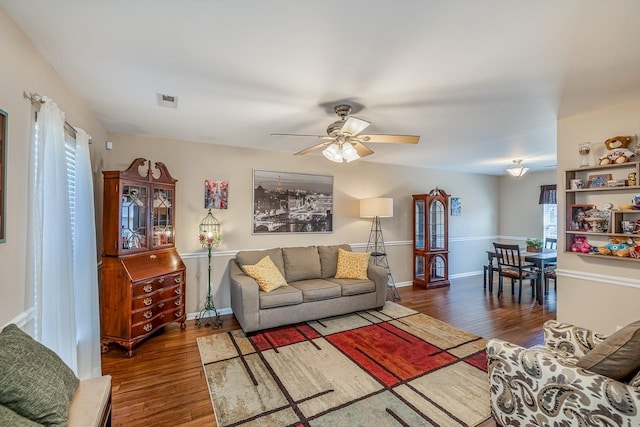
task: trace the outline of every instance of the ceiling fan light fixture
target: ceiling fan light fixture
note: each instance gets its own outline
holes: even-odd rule
[[[522,160],[520,159],[516,159],[518,160],[513,160],[514,165],[513,165],[509,168],[505,170],[508,174],[515,178],[519,178],[526,174],[529,169],[522,166]]]
[[[351,162],[351,161],[359,159],[360,157],[358,153],[355,149],[351,143],[346,142],[342,144],[342,156],[346,162]]]
[[[332,144],[322,151],[322,153],[324,157],[331,161],[338,163],[342,163],[343,161],[343,156],[341,152],[340,148],[336,143],[332,143]]]

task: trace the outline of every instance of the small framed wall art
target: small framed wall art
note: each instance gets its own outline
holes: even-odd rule
[[[457,197],[451,197],[451,215],[454,216],[460,216],[461,214],[461,199]]]
[[[229,181],[223,181],[205,180],[204,205],[205,209],[228,209],[228,189]]]

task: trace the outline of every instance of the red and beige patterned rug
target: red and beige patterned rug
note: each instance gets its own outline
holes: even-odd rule
[[[246,337],[241,330],[198,338],[198,345],[218,425],[225,426],[476,426],[491,417],[486,369],[485,340],[441,321],[388,301],[381,311],[373,310],[263,331]]]

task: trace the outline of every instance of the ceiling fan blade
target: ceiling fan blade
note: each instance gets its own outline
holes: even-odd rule
[[[420,141],[420,136],[412,135],[396,135],[374,134],[369,135],[359,135],[357,139],[363,142],[380,143],[395,143],[416,144]]]
[[[360,157],[361,158],[375,153],[373,151],[361,143],[355,140],[351,142],[354,148],[357,152]]]
[[[294,154],[295,155],[303,155],[315,150],[322,148],[332,143],[334,141],[327,141],[305,149]]]
[[[325,135],[316,135],[298,134],[278,133],[272,133],[269,135],[274,136],[283,136],[310,137],[322,139],[333,139],[335,138]]]
[[[341,129],[341,132],[347,133],[354,136],[358,134],[368,127],[371,123],[365,120],[364,120],[351,116],[347,118],[347,119]]]

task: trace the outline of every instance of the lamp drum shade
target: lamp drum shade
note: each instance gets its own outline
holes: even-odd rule
[[[360,217],[364,218],[383,217],[393,217],[393,198],[369,198],[367,199],[360,199]]]

